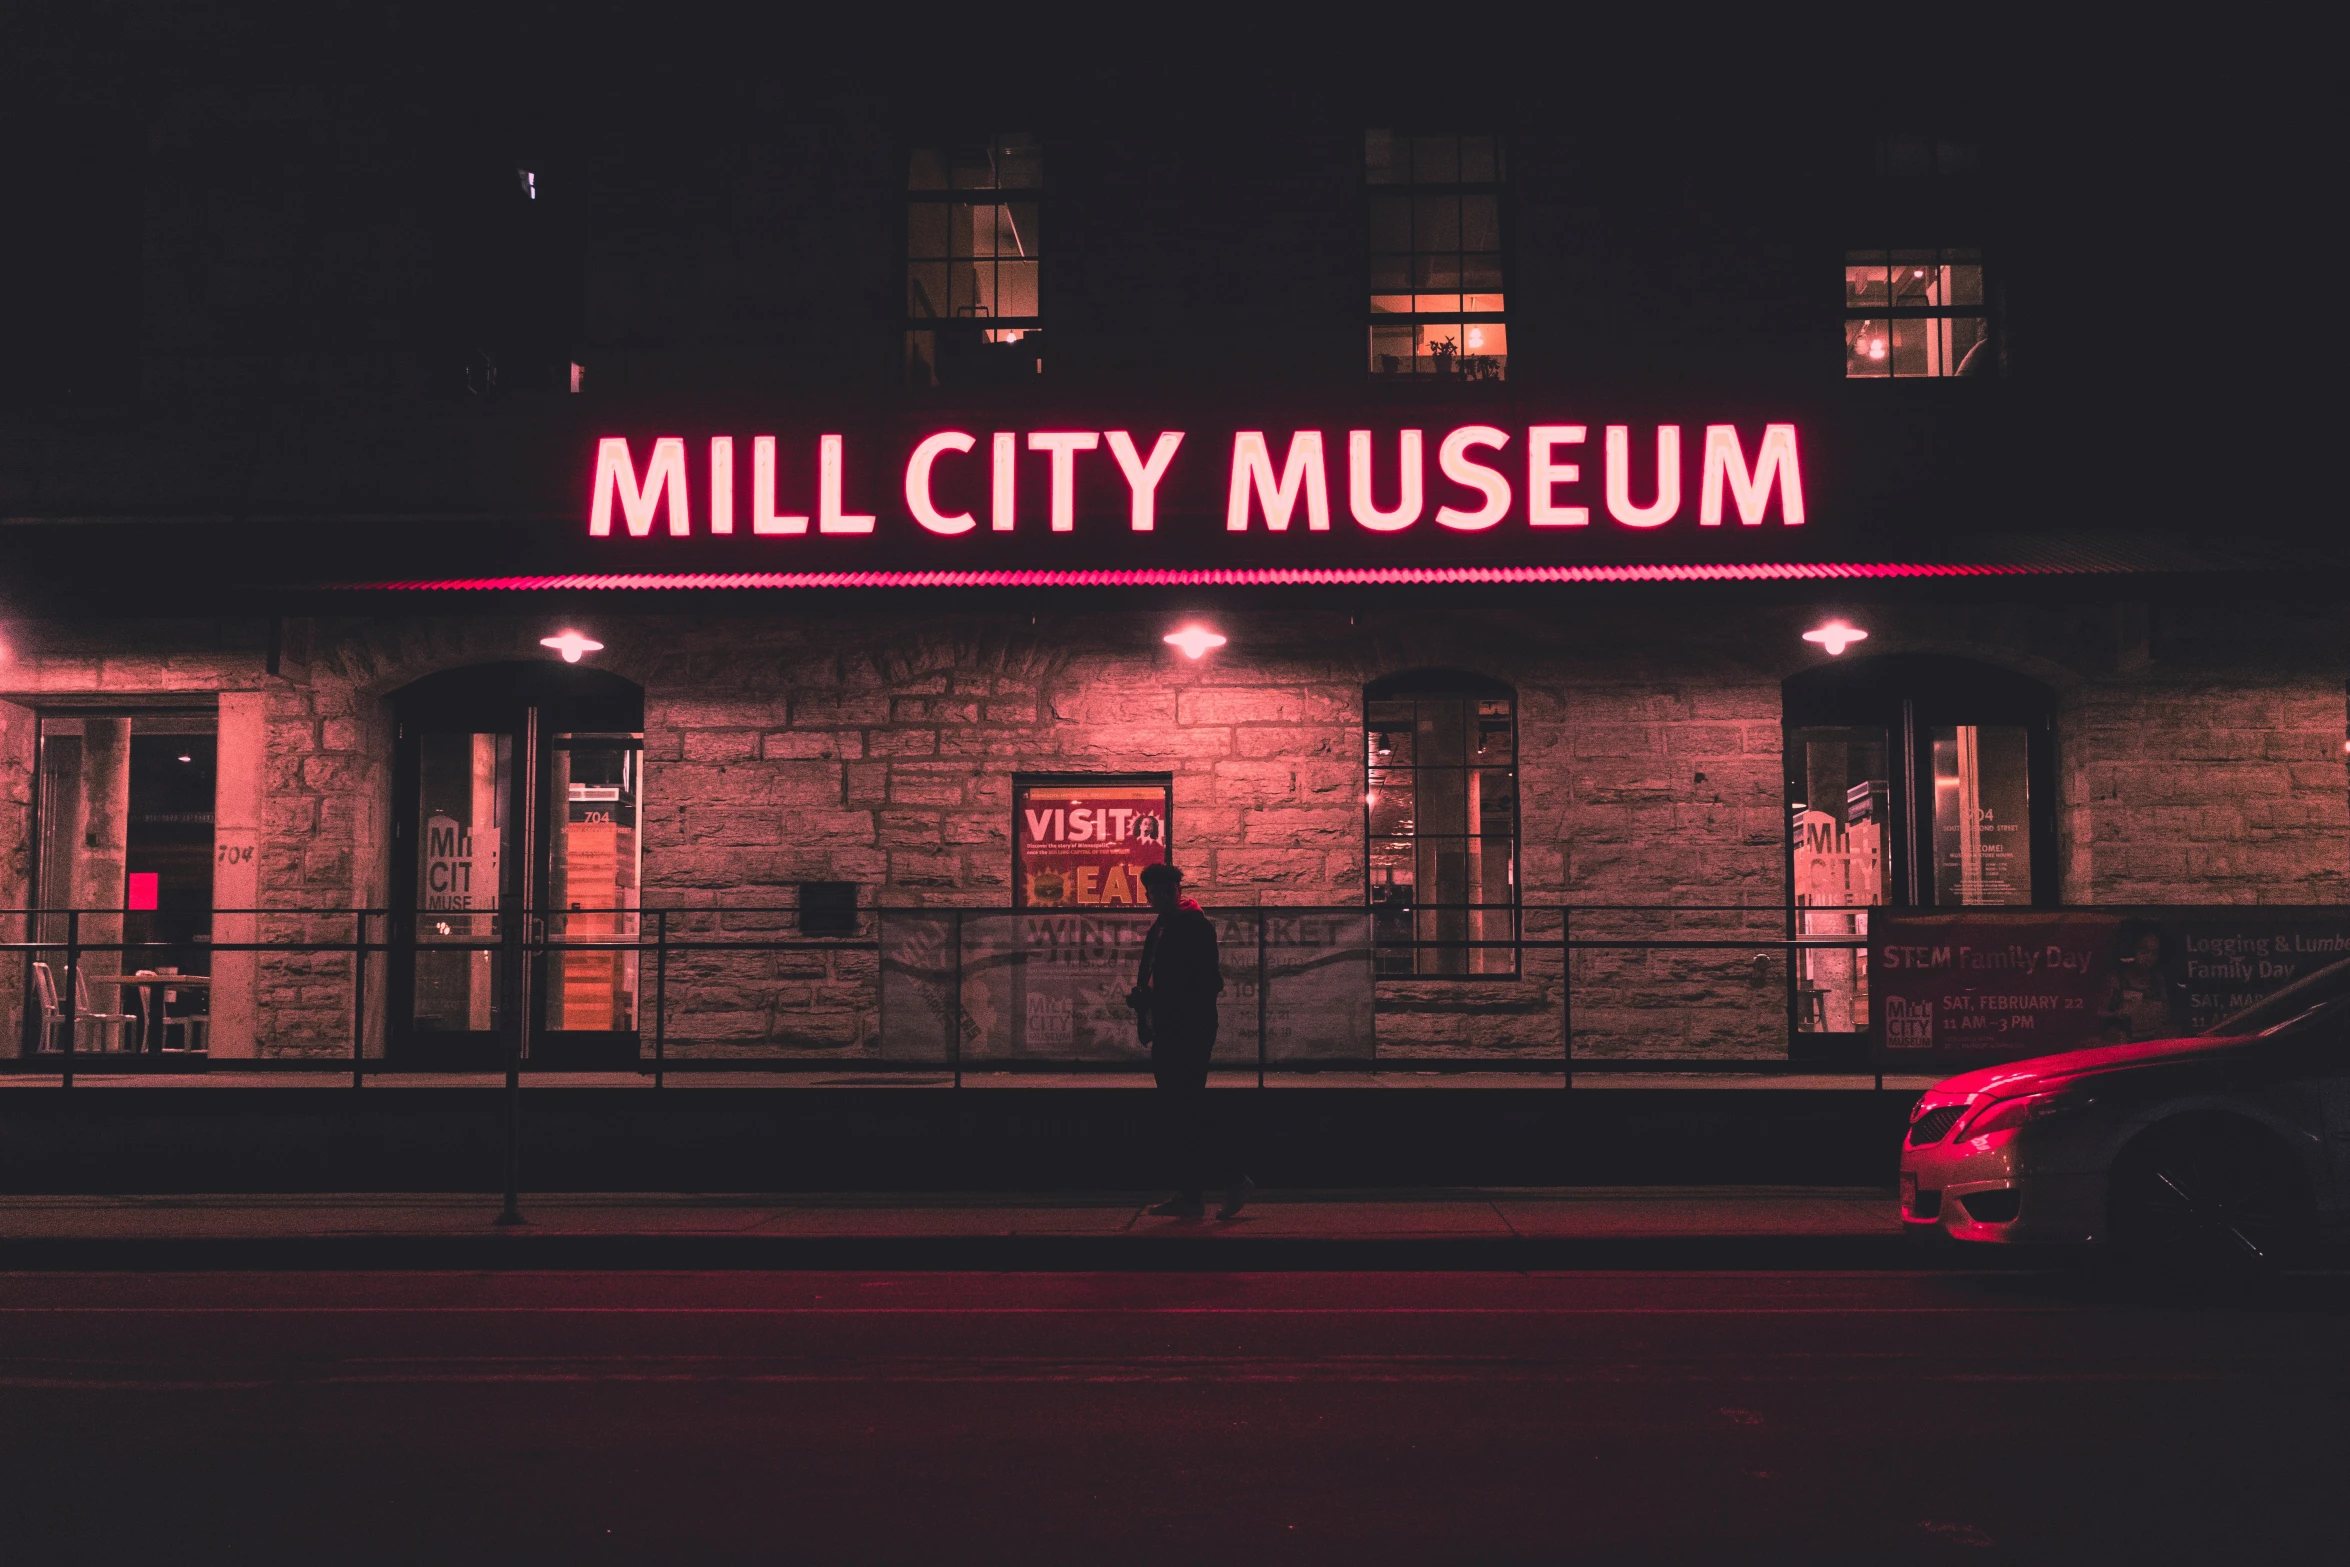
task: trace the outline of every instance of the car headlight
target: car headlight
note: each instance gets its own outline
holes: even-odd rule
[[[2084,1109],[2096,1103],[2093,1096],[2075,1091],[2054,1090],[1991,1100],[1975,1110],[1957,1129],[1952,1141],[1960,1141],[2022,1126]]]

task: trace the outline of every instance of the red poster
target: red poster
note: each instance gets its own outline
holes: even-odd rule
[[[1079,782],[1020,784],[1015,793],[1015,900],[1021,908],[1138,907],[1146,902],[1138,875],[1145,866],[1167,859],[1170,790],[1165,784]]]

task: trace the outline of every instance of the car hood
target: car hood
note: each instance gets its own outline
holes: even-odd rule
[[[1954,1076],[1935,1085],[1928,1096],[1938,1101],[2013,1096],[2050,1082],[2216,1055],[2246,1045],[2248,1037],[2196,1037],[2101,1046],[1988,1066]]]

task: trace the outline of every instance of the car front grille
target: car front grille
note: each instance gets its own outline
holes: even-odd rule
[[[1937,1143],[1948,1133],[1968,1108],[1964,1103],[1934,1107],[1911,1124],[1906,1140],[1908,1146],[1919,1147]]]

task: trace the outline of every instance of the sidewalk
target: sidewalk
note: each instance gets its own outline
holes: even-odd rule
[[[1564,1189],[1463,1188],[1389,1193],[1262,1192],[1235,1221],[1156,1219],[1143,1195],[853,1194],[849,1195],[526,1194],[521,1227],[498,1228],[495,1195],[15,1196],[0,1204],[0,1267],[460,1266],[1126,1268],[1673,1266],[1909,1266],[1892,1193],[1850,1187],[1597,1187]]]

